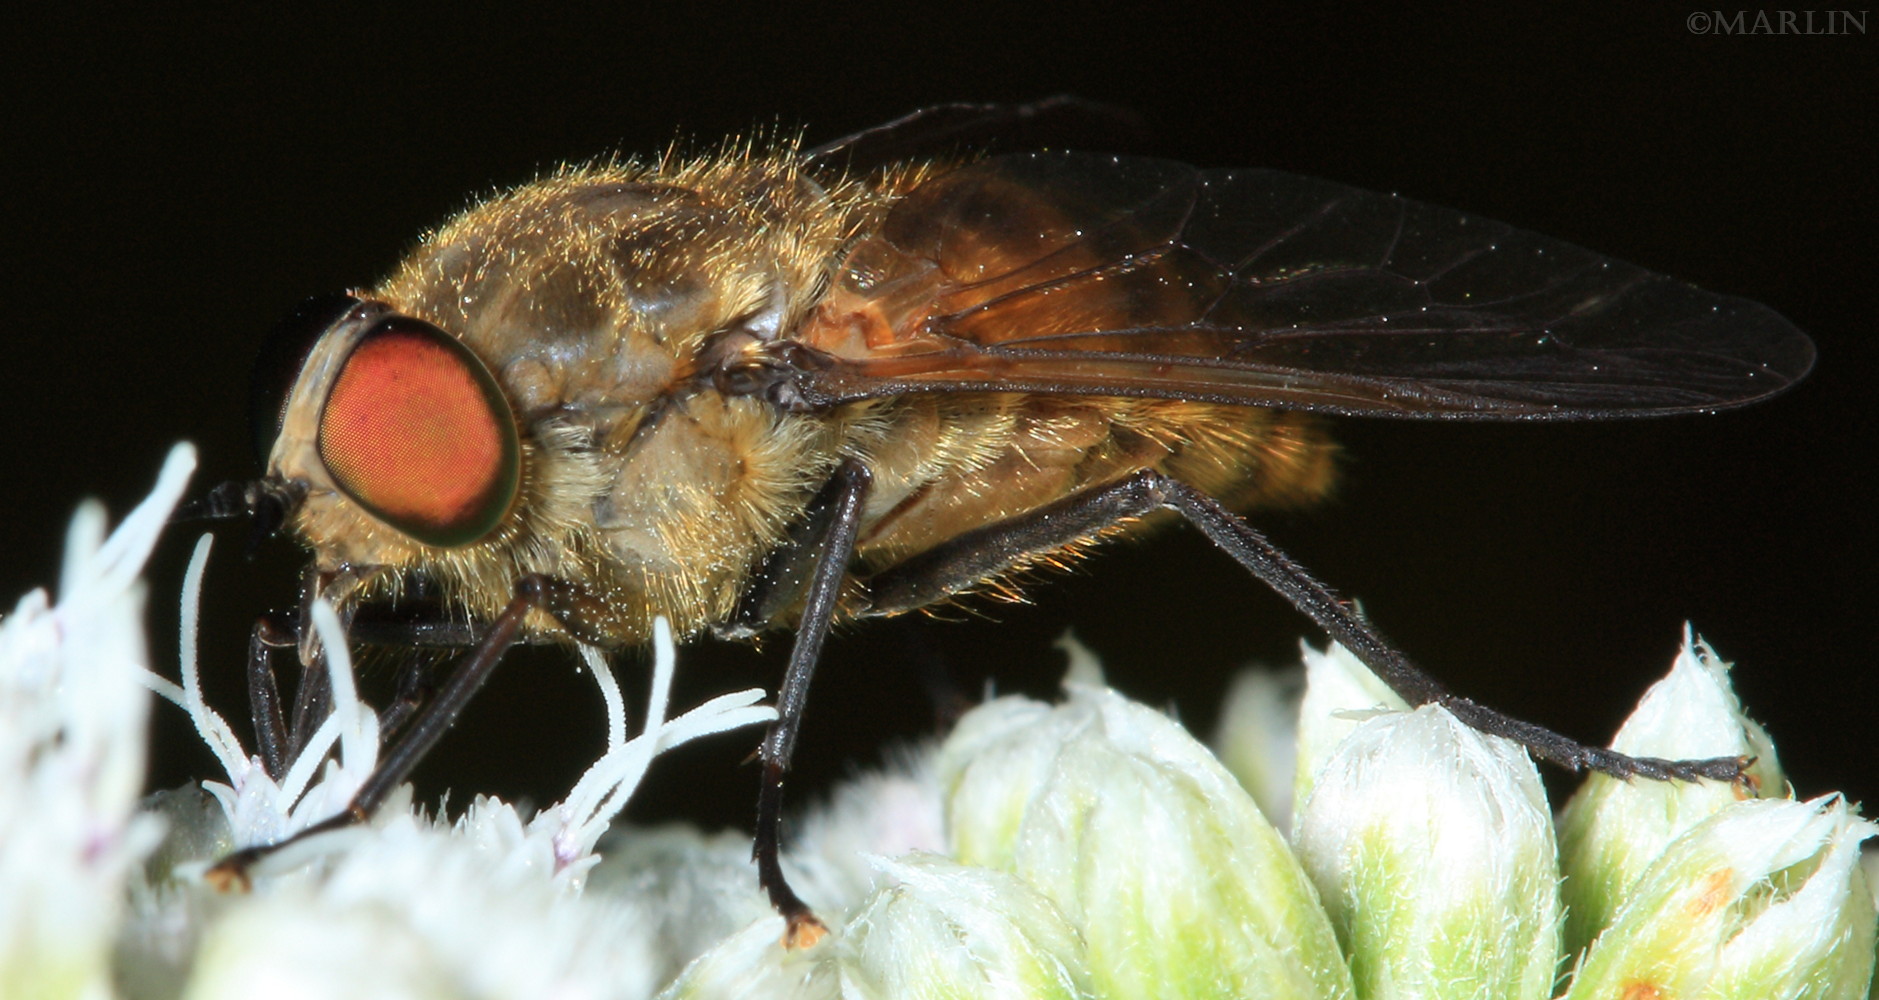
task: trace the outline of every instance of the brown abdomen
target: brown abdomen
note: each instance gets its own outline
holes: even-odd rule
[[[1150,468],[1194,486],[1238,509],[1306,504],[1322,497],[1334,482],[1335,450],[1318,421],[1298,413],[1185,401],[1025,395],[943,395],[901,397],[857,424],[864,429],[857,447],[876,476],[859,545],[860,562],[867,572],[879,572],[979,528],[1020,517],[1047,504]],[[1014,564],[1014,570],[1075,555],[1085,541]]]

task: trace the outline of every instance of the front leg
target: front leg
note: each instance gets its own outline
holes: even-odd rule
[[[412,716],[405,732],[390,746],[344,810],[276,844],[252,846],[230,854],[211,867],[205,877],[219,888],[247,887],[249,869],[258,861],[286,846],[319,834],[366,822],[447,732],[508,650],[521,637],[523,625],[530,612],[538,608],[551,611],[581,595],[575,586],[539,575],[530,575],[518,580],[513,597],[440,689]],[[316,657],[306,669],[302,682],[303,691],[316,673],[325,677],[322,661]],[[301,617],[300,627],[311,634],[311,615]],[[262,728],[273,729],[272,721],[263,719]]]

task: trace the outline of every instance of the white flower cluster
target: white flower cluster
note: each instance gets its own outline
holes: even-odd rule
[[[756,890],[747,837],[672,828],[604,831],[661,748],[772,717],[749,691],[665,719],[673,653],[662,635],[648,716],[633,740],[605,663],[589,657],[609,710],[609,750],[563,803],[529,817],[486,797],[449,822],[393,801],[370,827],[315,838],[258,866],[250,894],[218,895],[198,878],[204,864],[235,845],[280,838],[340,808],[377,758],[375,721],[353,693],[344,655],[332,655],[335,720],[279,784],[267,779],[200,695],[188,649],[181,688],[146,677],[135,574],[188,470],[177,455],[151,499],[107,541],[96,510],[80,512],[59,602],[30,595],[0,628],[0,997],[947,998],[1249,997],[1318,998],[1867,997],[1874,959],[1875,902],[1859,862],[1859,843],[1879,831],[1837,796],[1791,800],[1766,734],[1743,717],[1720,661],[1694,637],[1617,738],[1619,750],[1662,757],[1756,756],[1753,786],[1589,779],[1554,822],[1532,763],[1516,746],[1465,727],[1440,708],[1405,710],[1344,650],[1305,651],[1305,683],[1255,674],[1228,701],[1217,757],[1168,718],[1108,690],[1083,654],[1060,704],[998,698],[969,713],[948,737],[846,787],[802,823],[785,867],[833,932],[808,950],[784,949],[781,923]],[[228,782],[139,800],[148,685],[183,704],[228,771]]]
[[[96,502],[81,505],[69,532],[57,602],[41,589],[25,595],[0,625],[0,997],[109,997],[114,939],[126,911],[125,885],[162,834],[162,824],[140,812],[149,697],[138,681],[148,660],[143,635],[140,572],[193,467],[193,453],[181,448],[165,463],[156,491],[107,540],[105,512]]]

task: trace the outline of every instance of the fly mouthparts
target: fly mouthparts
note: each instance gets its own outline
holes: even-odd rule
[[[208,520],[227,520],[247,516],[253,509],[247,495],[253,483],[242,481],[226,481],[213,488],[202,498],[183,502],[171,515],[169,523],[174,524]]]
[[[250,481],[228,480],[213,488],[202,498],[184,503],[171,515],[170,524],[198,521],[218,521],[251,518],[251,529],[246,547],[247,557],[252,558],[263,541],[274,534],[304,498],[304,486],[272,478]]]

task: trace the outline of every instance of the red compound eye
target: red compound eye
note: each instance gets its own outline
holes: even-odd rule
[[[318,447],[321,459],[341,489],[375,516],[424,543],[440,546],[464,545],[484,537],[506,514],[517,491],[519,462],[516,426],[508,405],[485,366],[458,341],[434,327],[409,318],[393,316],[360,340],[344,364],[321,413]]]

